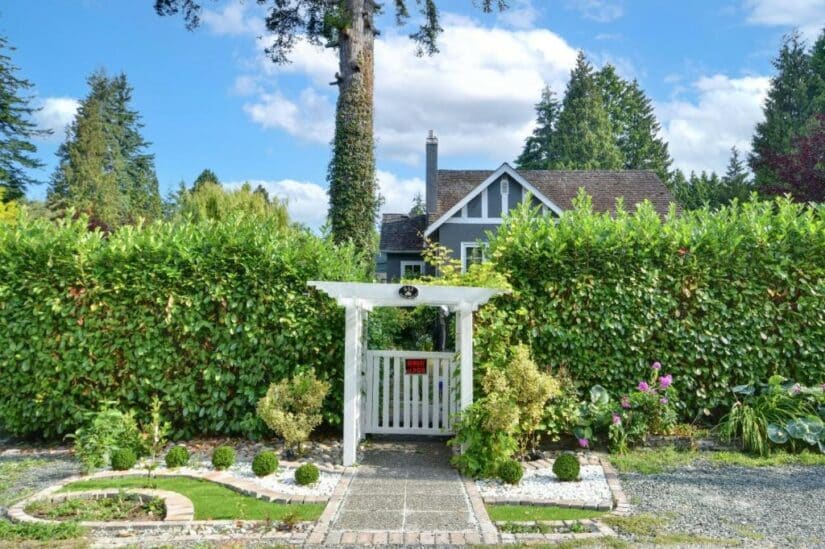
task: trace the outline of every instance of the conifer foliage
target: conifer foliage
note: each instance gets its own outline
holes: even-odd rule
[[[154,156],[146,152],[149,144],[140,133],[143,127],[139,113],[131,107],[132,89],[124,74],[109,78],[102,70],[92,74],[87,80],[90,90],[86,98],[82,101],[76,117],[69,128],[66,139],[58,151],[58,166],[53,176],[47,199],[50,208],[59,212],[72,208],[78,211],[88,213],[93,221],[111,227],[135,222],[140,218],[151,220],[161,217],[161,201],[154,166]]]
[[[561,104],[557,100],[549,86],[544,88],[540,102],[536,105],[537,125],[532,135],[526,139],[524,149],[515,164],[521,169],[653,169],[666,182],[669,178],[669,168],[672,162],[667,145],[659,135],[660,127],[649,99],[636,81],[628,82],[620,77],[613,66],[607,65],[596,72],[584,55],[580,53]]]
[[[33,140],[51,132],[39,129],[32,119],[33,114],[37,111],[31,104],[31,98],[23,95],[34,86],[28,81],[17,75],[18,69],[12,62],[11,55],[14,50],[5,37],[0,36],[0,188],[4,200],[12,200],[22,197],[28,185],[37,183],[26,171],[42,167],[42,162],[33,156],[37,150]]]

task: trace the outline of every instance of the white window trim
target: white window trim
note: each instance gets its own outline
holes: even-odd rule
[[[482,241],[462,241],[460,245],[461,249],[461,263],[462,273],[466,273],[468,269],[467,264],[467,260],[468,256],[467,251],[470,248],[481,248],[482,252],[482,261],[484,261],[484,249],[487,243]]]
[[[425,274],[425,262],[418,260],[400,260],[400,277],[403,278],[405,277],[405,270],[407,266],[411,267],[416,266],[420,267],[420,274],[423,275]]]

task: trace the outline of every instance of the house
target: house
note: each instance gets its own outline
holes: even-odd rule
[[[674,197],[653,171],[637,170],[593,170],[571,171],[549,170],[517,170],[505,163],[495,170],[438,170],[438,141],[431,130],[426,142],[426,213],[421,215],[389,213],[382,216],[377,272],[380,279],[391,281],[429,273],[421,255],[426,239],[449,248],[465,270],[472,264],[483,260],[483,247],[488,231],[496,231],[506,213],[528,197],[547,215],[558,216],[571,206],[581,187],[592,197],[594,211],[613,211],[617,197],[622,197],[629,208],[648,199],[661,215],[665,215]]]

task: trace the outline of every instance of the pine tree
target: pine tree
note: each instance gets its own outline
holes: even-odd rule
[[[220,185],[221,183],[218,177],[212,170],[208,169],[204,169],[198,176],[195,180],[191,189],[193,192],[198,190],[202,186],[207,183],[211,183]]]
[[[417,216],[422,215],[426,213],[425,201],[421,193],[417,192],[414,196],[413,200],[413,204],[409,213],[410,216]]]
[[[809,85],[809,99],[811,103],[811,109],[812,113],[825,113],[825,27],[814,44],[810,53],[811,81]]]
[[[97,71],[88,78],[89,93],[83,101],[77,118],[71,127],[66,141],[58,151],[59,165],[52,179],[48,202],[50,206],[59,209],[73,207],[86,211],[113,227],[125,223],[134,223],[139,217],[150,220],[161,218],[163,208],[154,167],[154,156],[144,151],[150,145],[141,135],[142,124],[139,113],[131,108],[132,88],[123,74],[110,78],[102,71]],[[78,160],[72,155],[73,145],[80,137],[78,132],[82,124],[81,116],[99,116],[102,126],[101,132],[104,143],[104,160],[99,165],[101,177],[112,178],[116,183],[118,212],[114,216],[110,212],[112,205],[108,203],[100,207],[107,209],[103,216],[93,207],[81,201],[83,182],[72,178],[68,175],[77,171],[75,164]]]
[[[0,36],[0,189],[3,189],[3,200],[13,200],[23,196],[28,185],[38,183],[28,175],[25,170],[41,168],[43,163],[33,155],[38,151],[32,139],[49,134],[51,132],[38,129],[31,117],[38,110],[31,106],[31,98],[21,95],[34,86],[30,82],[17,76],[18,68],[12,64],[11,54],[15,49],[8,44],[7,38]]]
[[[737,146],[731,147],[731,154],[725,174],[722,178],[722,187],[717,202],[718,205],[726,205],[730,203],[735,199],[740,203],[748,201],[753,190],[753,187],[749,180],[749,175],[745,163],[741,158]]]
[[[70,128],[70,139],[61,145],[58,155],[60,159],[47,199],[50,208],[54,210],[64,210],[71,207],[77,211],[88,214],[93,222],[111,227],[120,223],[123,208],[122,199],[115,171],[111,169],[111,154],[106,133],[106,124],[101,103],[95,98],[90,98],[81,104],[76,118]]]
[[[518,169],[547,169],[552,162],[555,151],[554,137],[556,124],[559,116],[560,106],[555,94],[548,84],[543,88],[540,101],[535,105],[535,109],[537,117],[536,126],[531,136],[527,138],[522,152],[515,162]]]
[[[580,52],[568,83],[556,129],[556,145],[557,155],[553,160],[550,167],[556,169],[618,169],[622,167],[621,153],[613,137],[613,130],[594,71],[582,52]]]
[[[771,86],[763,109],[765,119],[757,125],[752,142],[752,152],[749,158],[750,167],[754,173],[755,183],[758,187],[768,187],[777,185],[777,176],[765,160],[767,155],[788,152],[793,138],[800,132],[813,113],[809,95],[812,76],[810,56],[805,50],[805,44],[798,32],[793,32],[785,37],[778,56],[773,63],[777,73],[771,80]]]

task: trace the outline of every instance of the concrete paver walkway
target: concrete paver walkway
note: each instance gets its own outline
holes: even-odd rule
[[[477,524],[462,479],[449,464],[450,452],[443,442],[430,440],[410,442],[377,442],[365,452],[364,463],[358,467],[346,493],[339,512],[330,530],[380,530],[404,532],[447,531],[477,531]]]

